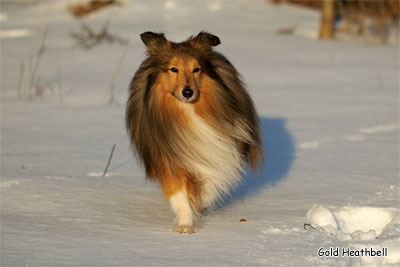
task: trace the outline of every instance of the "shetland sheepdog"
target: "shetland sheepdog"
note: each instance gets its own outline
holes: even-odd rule
[[[247,162],[254,171],[263,163],[263,148],[258,118],[252,101],[244,86],[236,69],[222,54],[212,49],[221,43],[217,36],[202,31],[196,36],[191,36],[185,41],[178,43],[168,41],[162,33],[144,32],[140,36],[147,49],[147,55],[131,81],[126,109],[126,126],[133,146],[140,161],[144,166],[148,179],[158,181],[176,217],[176,226],[173,230],[180,233],[195,233],[194,222],[203,209],[212,207],[226,196],[241,180],[241,175],[244,171]]]

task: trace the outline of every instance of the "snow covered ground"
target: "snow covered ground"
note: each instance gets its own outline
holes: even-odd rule
[[[75,46],[69,32],[79,31],[79,22],[66,12],[66,2],[51,1],[33,5],[1,1],[1,266],[298,266],[396,266],[400,265],[399,175],[399,46],[366,46],[352,43],[320,42],[309,38],[316,34],[319,15],[315,11],[289,6],[273,6],[263,1],[127,1],[122,5],[100,11],[82,20],[97,30],[108,20],[112,23],[109,32],[131,40],[128,46],[102,44],[88,51]],[[164,31],[170,39],[179,41],[204,29],[219,36],[223,43],[216,48],[231,60],[242,74],[259,112],[266,148],[266,164],[258,174],[247,173],[242,185],[223,206],[206,214],[199,225],[199,232],[193,235],[182,235],[171,232],[173,216],[157,185],[146,182],[143,173],[132,156],[124,127],[124,104],[130,79],[144,57],[144,47],[138,35],[147,30]],[[43,28],[48,24],[46,47],[37,73],[41,81],[47,81],[54,90],[46,90],[42,97],[26,98],[26,91],[29,86],[29,54],[35,54],[41,43]],[[336,248],[355,251],[388,248],[385,256],[338,256],[330,255]],[[110,106],[105,104],[110,86],[121,57],[126,56],[116,82],[115,103]],[[22,98],[16,98],[21,59],[25,67],[22,83]],[[116,147],[107,177],[101,177],[113,143]],[[277,30],[295,26],[295,35],[278,35]],[[62,86],[62,98],[57,81],[57,68]],[[329,253],[319,258],[320,251]]]

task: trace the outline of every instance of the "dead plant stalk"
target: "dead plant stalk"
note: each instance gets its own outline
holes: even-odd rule
[[[21,92],[23,76],[24,74],[24,64],[23,60],[21,60],[20,67],[19,77],[18,84],[17,92],[19,100],[22,96],[22,92]]]
[[[45,50],[45,44],[47,39],[48,29],[48,25],[46,24],[43,31],[42,39],[41,44],[37,52],[37,56],[34,67],[32,69],[32,65],[29,66],[31,67],[30,70],[31,70],[29,90],[28,97],[30,100],[33,96],[33,89],[36,79],[37,72],[40,64],[41,58]],[[30,56],[30,64],[32,64],[32,53]]]

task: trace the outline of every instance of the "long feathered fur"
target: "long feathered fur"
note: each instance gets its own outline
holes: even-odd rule
[[[148,179],[158,179],[162,185],[164,179],[180,179],[186,184],[192,207],[196,210],[211,206],[240,181],[240,177],[246,161],[255,171],[263,161],[263,148],[258,118],[252,101],[244,86],[236,69],[224,56],[211,48],[220,43],[219,38],[204,31],[180,43],[168,42],[162,34],[148,32],[141,35],[143,41],[147,47],[147,55],[132,79],[129,90],[129,97],[126,108],[126,126],[138,158],[143,163]],[[204,76],[199,98],[195,103],[181,103],[176,99],[172,100],[162,96],[157,88],[159,82],[158,78],[173,57],[193,57],[199,62]]]

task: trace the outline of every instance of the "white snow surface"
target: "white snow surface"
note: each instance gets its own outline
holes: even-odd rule
[[[122,6],[108,7],[81,20],[98,30],[106,20],[111,21],[110,32],[130,40],[128,46],[101,44],[90,50],[78,48],[69,33],[79,31],[79,21],[67,13],[65,1],[42,1],[38,4],[7,1],[1,1],[1,33],[25,32],[30,34],[1,34],[1,246],[0,250],[1,266],[318,266],[396,266],[400,265],[399,177],[399,46],[372,46],[310,39],[318,30],[319,15],[316,11],[285,5],[274,6],[264,1],[170,1],[124,1]],[[206,212],[198,226],[199,232],[190,236],[168,231],[173,227],[173,215],[158,186],[145,180],[143,171],[133,156],[124,126],[124,105],[130,80],[144,57],[144,47],[138,35],[147,30],[164,31],[169,39],[180,41],[204,29],[220,37],[222,44],[215,49],[226,55],[241,73],[259,113],[265,145],[266,163],[256,175],[248,171],[241,185],[221,207]],[[35,55],[41,43],[43,28],[48,24],[46,47],[38,71],[40,81],[48,81],[52,89],[47,89],[42,97],[26,98],[29,81],[29,54]],[[318,257],[320,247],[388,249],[388,257]],[[115,82],[115,104],[106,106],[108,91],[121,57],[126,52],[126,57]],[[25,67],[22,83],[22,98],[17,98],[21,59]],[[116,147],[107,176],[102,177],[113,143]],[[296,26],[295,35],[278,35],[277,30]],[[57,68],[63,89],[62,99],[57,82]],[[304,227],[305,222],[314,227]]]

